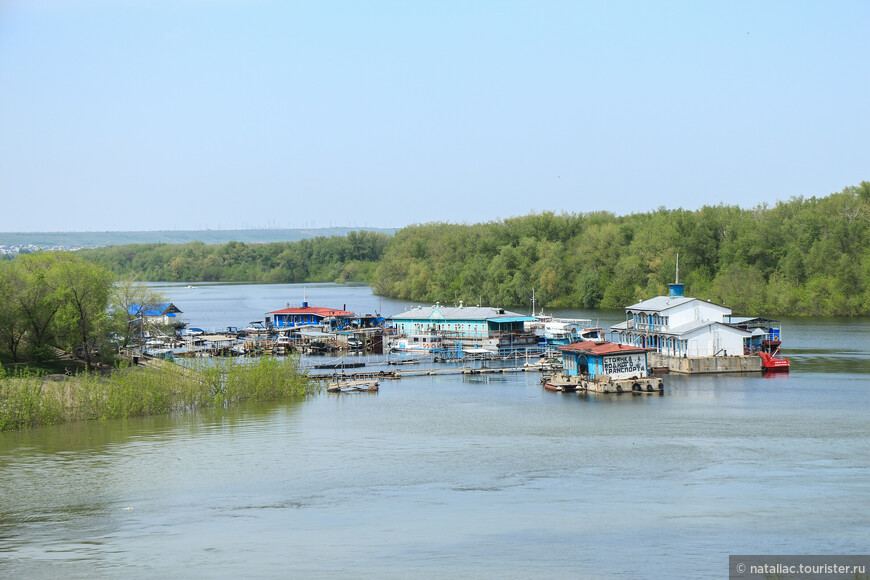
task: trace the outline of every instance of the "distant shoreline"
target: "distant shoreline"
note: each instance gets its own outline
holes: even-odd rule
[[[248,243],[290,242],[319,237],[344,236],[353,231],[368,231],[385,233],[391,235],[395,234],[396,228],[340,227],[327,228],[284,229],[174,230],[146,231],[102,231],[80,232],[0,232],[0,250],[6,247],[6,253],[17,253],[23,248],[26,252],[46,249],[67,250],[134,244],[181,244],[200,241],[206,244],[221,244],[233,241]]]

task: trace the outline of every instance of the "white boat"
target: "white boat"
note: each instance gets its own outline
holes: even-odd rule
[[[407,336],[401,335],[389,338],[389,350],[393,352],[435,353],[446,350],[446,344],[442,336],[438,334],[412,334]]]
[[[542,312],[535,315],[536,321],[530,324],[530,328],[548,345],[564,345],[580,341],[600,342],[605,340],[603,328],[592,325],[592,319],[555,318]]]

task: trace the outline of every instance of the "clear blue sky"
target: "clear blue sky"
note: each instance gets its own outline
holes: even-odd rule
[[[1,0],[0,5],[0,231],[215,229],[270,227],[396,227],[432,221],[475,223],[546,211],[627,213],[722,203],[750,207],[798,196],[823,196],[870,178],[870,1],[821,2],[511,1],[74,0]]]

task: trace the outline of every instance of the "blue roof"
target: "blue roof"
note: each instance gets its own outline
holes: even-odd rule
[[[130,305],[127,312],[132,315],[153,316],[158,316],[166,314],[168,316],[174,316],[173,312],[182,312],[170,302],[151,304],[147,309],[142,310],[142,304],[138,303]],[[167,313],[168,310],[172,312]]]

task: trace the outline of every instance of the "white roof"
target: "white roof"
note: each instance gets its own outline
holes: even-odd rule
[[[690,334],[706,327],[710,327],[716,325],[723,327],[733,332],[747,336],[751,336],[751,333],[747,331],[733,327],[723,323],[712,321],[694,321],[660,332],[664,335],[683,336]]]
[[[753,333],[726,324],[715,321],[705,321],[695,320],[688,323],[653,333],[658,334],[676,336],[683,336],[694,332],[700,329],[714,325],[719,325],[728,329],[728,330],[749,336]],[[611,330],[620,330],[618,331],[631,330],[628,320],[611,326]]]
[[[730,313],[730,308],[696,298],[685,297],[658,296],[626,307],[624,308],[628,311],[636,311],[661,312],[693,301],[697,301],[701,303],[718,309]]]
[[[393,320],[418,320],[422,319],[445,320],[494,320],[510,318],[520,318],[525,321],[535,321],[534,317],[520,314],[499,308],[489,307],[451,307],[439,306],[423,307],[419,306],[389,318]]]
[[[232,341],[236,339],[230,336],[222,335],[201,335],[199,338],[204,341],[217,342]]]

